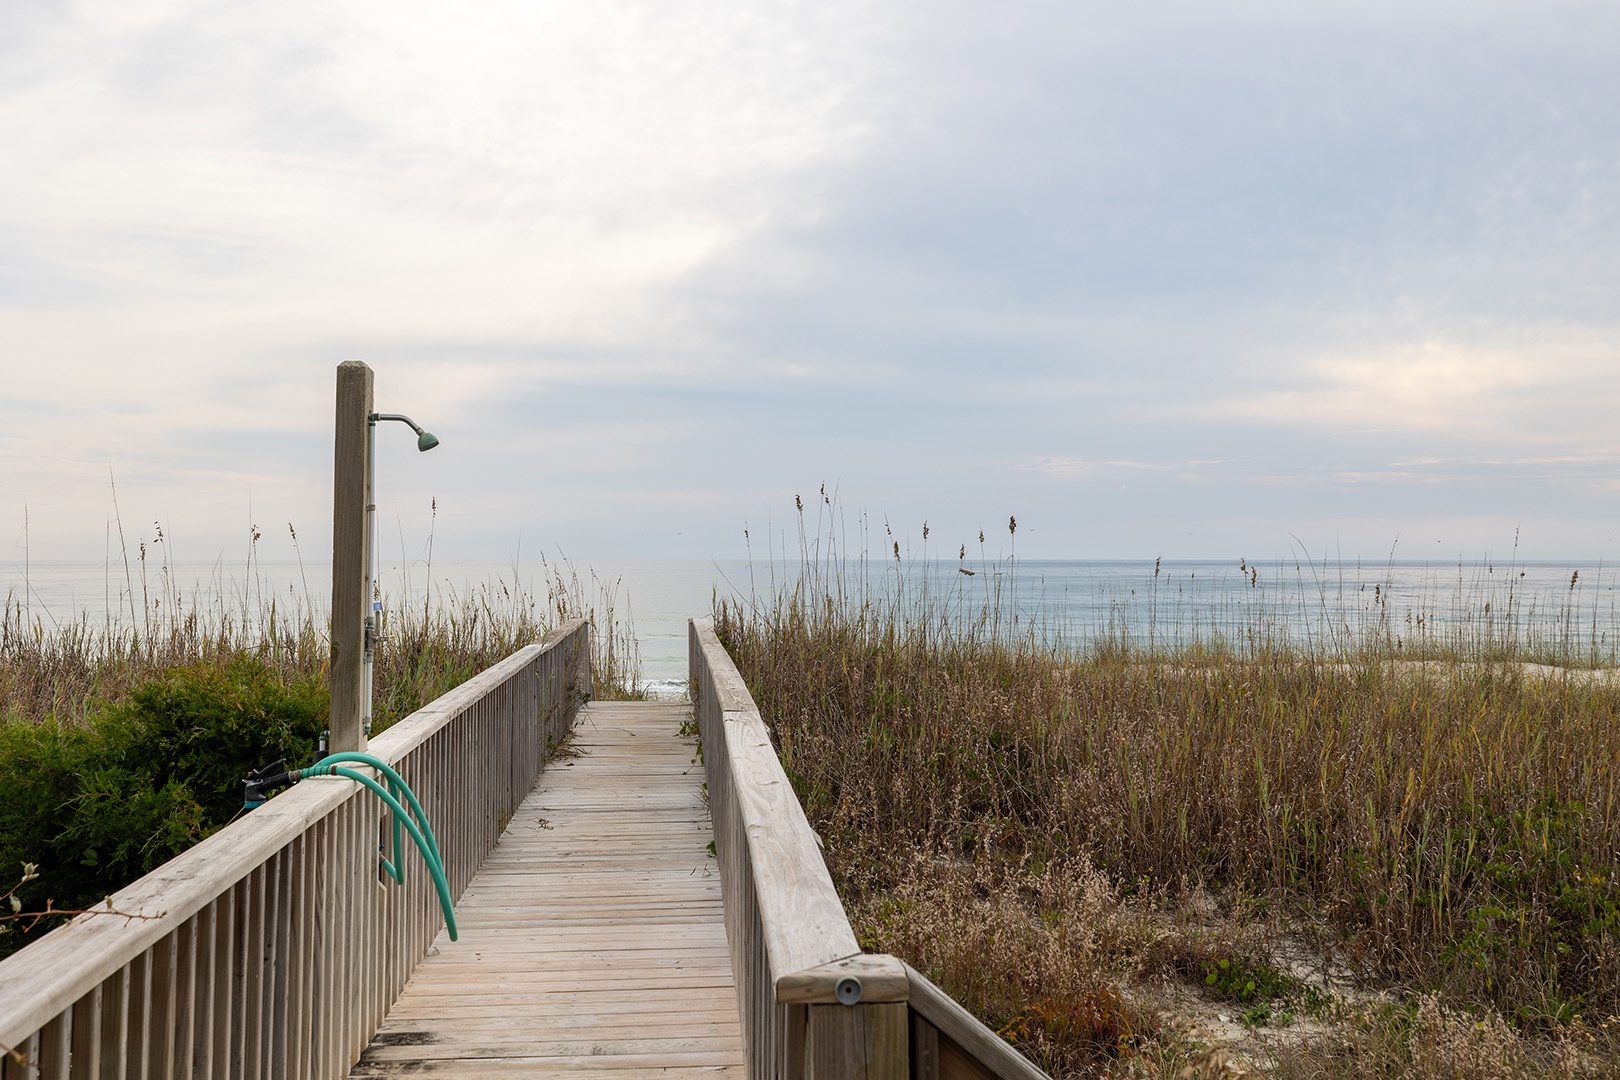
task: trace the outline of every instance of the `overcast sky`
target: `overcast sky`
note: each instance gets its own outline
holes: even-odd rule
[[[329,550],[333,369],[349,357],[375,367],[379,410],[411,413],[444,441],[421,456],[403,426],[379,431],[379,492],[385,537],[409,554],[426,540],[435,496],[437,557],[475,561],[560,548],[578,560],[734,557],[825,481],[846,508],[949,551],[1018,515],[1020,554],[1059,557],[1276,557],[1297,541],[1316,553],[1457,560],[1519,550],[1530,557],[1620,557],[1620,6],[1604,2],[1031,3],[621,0],[554,2],[3,0],[0,35],[0,558],[34,558],[102,558],[114,502],[131,542],[162,524],[181,559],[239,558],[256,523],[267,559],[289,557],[288,522],[308,556]]]

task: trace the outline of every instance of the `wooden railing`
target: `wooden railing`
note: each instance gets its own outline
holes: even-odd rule
[[[0,963],[0,1043],[15,1050],[0,1067],[4,1080],[134,1080],[179,1077],[226,1077],[250,1080],[325,1080],[346,1076],[443,924],[429,873],[412,853],[404,886],[379,883],[379,843],[384,813],[378,801],[354,782],[317,778],[298,784],[110,898],[113,914],[85,914]],[[371,742],[369,751],[393,765],[417,793],[438,836],[452,895],[458,897],[495,844],[512,811],[533,786],[550,747],[563,739],[591,686],[588,625],[576,620],[498,664],[401,721]]]
[[[740,674],[708,624],[694,619],[689,625],[689,666],[723,889],[726,925],[751,1080],[989,1080],[1043,1080],[1042,1072],[931,982],[896,957],[862,954],[819,851],[819,845],[774,750],[768,730]]]

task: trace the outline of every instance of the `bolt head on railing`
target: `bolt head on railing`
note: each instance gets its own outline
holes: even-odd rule
[[[835,988],[835,994],[839,1002],[847,1006],[853,1006],[861,1000],[862,994],[862,985],[859,979],[849,975],[839,980]]]

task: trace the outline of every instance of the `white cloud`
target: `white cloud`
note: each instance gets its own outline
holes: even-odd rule
[[[1133,473],[1203,473],[1234,464],[1227,461],[1213,460],[1153,461],[1114,459],[1091,459],[1061,456],[1048,456],[1014,462],[1009,465],[1012,470],[1066,478]]]
[[[86,363],[109,364],[110,339],[161,341],[176,363],[187,363],[184,337],[216,329],[294,344],[327,336],[620,346],[695,335],[657,294],[771,214],[794,212],[783,179],[858,146],[867,129],[847,104],[864,77],[862,22],[854,5],[637,4],[539,5],[511,2],[463,6],[357,3],[221,8],[193,3],[87,5],[50,33],[51,73],[0,98],[10,168],[0,166],[0,227],[14,234],[34,292],[56,280],[50,304],[4,305],[9,340],[49,342]],[[119,309],[115,329],[61,334],[63,308]]]
[[[166,509],[229,500],[248,487],[297,489],[327,432],[332,365],[358,355],[378,367],[380,399],[450,426],[561,381],[605,385],[710,374],[736,358],[708,346],[710,330],[667,294],[687,273],[767,220],[808,212],[793,185],[859,151],[870,125],[853,103],[873,73],[874,30],[858,4],[612,2],[599,4],[255,3],[225,7],[191,0],[92,0],[65,7],[0,9],[5,68],[0,80],[0,368],[0,447],[9,457],[0,497],[74,519],[101,513],[109,462],[129,488],[170,486]],[[247,436],[303,432],[308,452],[221,463],[195,460],[203,446],[243,455]]]
[[[1523,469],[1588,476],[1617,409],[1616,206],[1614,15],[1585,0],[1472,4],[1175,4],[1142,10],[1049,0],[1006,11],[975,5],[616,0],[544,2],[90,0],[21,2],[0,12],[0,511],[30,498],[37,528],[101,514],[109,462],[125,490],[202,531],[248,487],[303,526],[324,514],[333,364],[357,356],[377,367],[379,400],[442,431],[446,449],[386,477],[400,497],[453,488],[500,547],[537,512],[559,531],[572,521],[557,481],[570,453],[608,541],[661,484],[721,536],[756,510],[750,500],[807,474],[839,476],[921,521],[948,499],[992,520],[1016,491],[1027,506],[1127,472],[1143,503],[1105,512],[1110,523],[1192,512],[1206,486],[1258,518],[1302,512],[1272,491],[1335,477],[1370,488],[1439,475],[1483,476],[1475,500],[1544,495]]]
[[[1168,411],[1189,418],[1339,431],[1409,431],[1476,436],[1496,436],[1508,441],[1545,439],[1557,442],[1571,434],[1559,418],[1586,412],[1599,402],[1620,404],[1620,341],[1551,342],[1538,346],[1479,347],[1433,340],[1308,358],[1296,365],[1269,365],[1258,378],[1245,380],[1249,388],[1206,404],[1183,403]],[[1264,383],[1282,384],[1266,390]]]

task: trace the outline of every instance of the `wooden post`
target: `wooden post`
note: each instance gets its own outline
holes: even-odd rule
[[[910,1080],[908,1006],[904,1001],[891,1003],[827,1004],[810,1004],[806,1045],[805,1080]]]
[[[575,688],[577,702],[582,704],[591,700],[594,696],[594,680],[590,644],[590,635],[588,629],[578,649],[578,661],[575,674],[576,683]]]
[[[368,585],[370,574],[366,519],[369,441],[368,428],[373,402],[374,372],[362,361],[345,361],[337,367],[334,484],[332,623],[330,676],[331,682],[330,751],[365,751],[366,740],[362,725],[364,690],[362,683],[365,624],[369,606]]]

